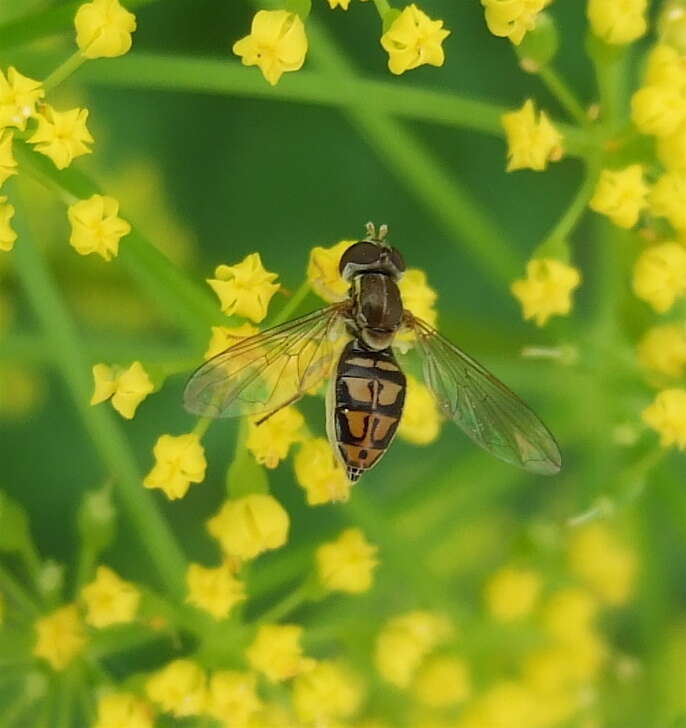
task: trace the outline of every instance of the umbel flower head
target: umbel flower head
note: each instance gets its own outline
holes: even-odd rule
[[[88,115],[88,109],[77,108],[62,112],[57,111],[49,105],[45,105],[41,113],[37,114],[38,126],[36,132],[28,139],[29,143],[34,144],[37,151],[49,157],[58,169],[63,169],[69,166],[75,157],[93,152],[87,145],[92,144],[94,140],[86,126]]]
[[[520,110],[503,114],[502,123],[507,137],[508,151],[507,155],[508,159],[507,171],[529,168],[538,171],[545,170],[548,161],[558,161],[563,155],[562,137],[543,111],[537,114],[533,100],[529,98]]]
[[[33,654],[46,660],[54,670],[62,670],[84,649],[87,640],[84,627],[75,604],[68,604],[37,620],[35,625],[36,639]]]
[[[381,44],[389,55],[388,68],[392,73],[397,75],[425,64],[436,66],[442,66],[445,59],[442,43],[451,32],[443,28],[443,20],[433,20],[413,3],[404,8],[381,38]]]
[[[367,591],[371,587],[374,570],[378,564],[376,557],[377,547],[367,542],[364,535],[360,529],[352,528],[344,531],[336,541],[323,544],[316,550],[317,569],[320,582],[326,589],[351,593],[361,593]]]
[[[644,35],[648,27],[646,16],[648,0],[588,0],[587,11],[588,18],[593,32],[609,44],[621,45],[630,43]]]
[[[23,131],[26,127],[27,120],[35,114],[36,103],[45,95],[41,82],[35,80],[22,75],[15,68],[10,66],[6,75],[0,69],[0,128],[13,126]]]
[[[139,590],[132,584],[122,579],[111,569],[106,566],[98,566],[95,579],[84,587],[80,595],[87,607],[86,622],[97,628],[101,628],[116,624],[131,622],[134,618],[137,611],[141,595]]]
[[[118,201],[112,197],[95,194],[86,200],[82,200],[70,206],[68,210],[68,217],[72,227],[70,243],[77,252],[82,255],[97,253],[107,262],[117,255],[120,239],[130,233],[131,227],[127,221],[118,217],[119,205]]]
[[[106,57],[115,57],[125,54],[130,50],[132,43],[131,35],[136,28],[136,20],[135,15],[126,10],[118,0],[93,0],[80,6],[75,16],[74,22],[77,33],[77,44],[83,56],[90,59]]]
[[[313,660],[303,656],[300,642],[303,630],[300,626],[291,624],[281,625],[274,625],[268,624],[260,627],[254,640],[246,652],[246,656],[251,667],[265,675],[272,682],[282,682],[312,668],[314,664]]]
[[[201,483],[205,476],[206,464],[204,450],[197,435],[193,432],[178,436],[174,436],[166,434],[159,437],[154,447],[155,465],[143,481],[143,485],[147,488],[158,488],[164,491],[169,499],[177,499],[183,497],[187,492],[191,483]]]
[[[534,319],[537,326],[543,326],[552,315],[567,315],[571,309],[571,293],[581,283],[581,276],[577,269],[561,261],[552,258],[532,259],[527,265],[527,277],[514,282],[511,287],[512,293],[522,303],[524,319]]]
[[[244,316],[258,324],[266,317],[270,299],[281,287],[273,281],[277,278],[277,274],[268,272],[264,267],[259,253],[252,253],[239,263],[232,266],[220,265],[215,269],[215,278],[206,280],[219,298],[222,312],[228,315],[237,315]]]
[[[647,207],[648,187],[643,178],[643,169],[641,165],[635,164],[622,169],[616,170],[606,169],[602,171],[589,206],[595,211],[608,216],[615,225],[624,228],[632,228],[638,221],[640,212]]]
[[[95,405],[110,399],[114,409],[127,419],[132,419],[139,404],[154,390],[154,386],[145,370],[140,362],[136,361],[123,371],[105,364],[97,364],[93,367],[94,389],[90,404]]]
[[[640,255],[634,267],[633,278],[633,290],[637,297],[647,302],[659,313],[664,313],[670,309],[678,297],[683,296],[686,292],[686,248],[679,243],[671,241],[649,247]]]
[[[164,711],[169,713],[178,718],[199,715],[204,712],[207,700],[207,678],[201,666],[189,659],[178,659],[169,663],[154,674],[147,680],[145,687],[148,697]]]
[[[199,564],[191,563],[187,569],[186,582],[188,589],[188,602],[212,615],[217,620],[226,618],[234,606],[246,598],[244,583],[234,576],[233,564],[227,559],[219,567],[211,568],[204,567]]]
[[[304,24],[297,14],[283,10],[259,10],[254,17],[250,34],[236,42],[233,47],[233,52],[241,58],[243,65],[258,65],[265,79],[272,85],[276,84],[284,72],[300,70],[304,62],[308,47]]]

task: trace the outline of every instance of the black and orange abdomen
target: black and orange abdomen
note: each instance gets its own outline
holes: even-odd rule
[[[352,340],[342,352],[337,368],[332,417],[334,445],[346,466],[349,480],[357,481],[362,473],[375,465],[387,450],[394,436],[402,414],[405,399],[406,379],[399,367],[390,348],[379,351],[374,351],[363,347],[357,340]]]

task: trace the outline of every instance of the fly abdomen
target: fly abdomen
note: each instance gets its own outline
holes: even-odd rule
[[[336,374],[333,422],[336,442],[334,443],[346,467],[349,479],[356,482],[364,471],[374,466],[387,450],[395,434],[403,409],[406,387],[406,379],[399,367],[390,348],[379,351],[373,351],[362,346],[356,339],[347,345],[340,358]]]

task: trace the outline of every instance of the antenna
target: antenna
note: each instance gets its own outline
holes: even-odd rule
[[[370,241],[384,242],[386,237],[388,233],[388,225],[384,224],[380,225],[377,235],[376,227],[373,222],[368,222],[366,225],[367,237],[366,239]]]

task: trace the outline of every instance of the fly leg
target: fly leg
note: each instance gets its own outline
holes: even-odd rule
[[[284,408],[296,402],[301,398],[302,394],[297,392],[295,395],[281,404],[273,410],[268,413],[254,423],[258,426],[262,424],[278,412]]]

